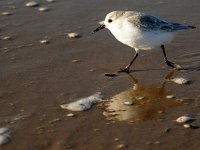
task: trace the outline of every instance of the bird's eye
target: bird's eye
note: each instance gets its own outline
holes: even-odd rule
[[[112,21],[112,19],[109,19],[108,22],[111,23]]]

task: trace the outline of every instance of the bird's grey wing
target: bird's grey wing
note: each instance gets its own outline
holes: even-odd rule
[[[135,25],[136,26],[145,31],[153,31],[151,30],[158,31],[156,30],[171,32],[181,30],[185,30],[193,28],[195,28],[196,27],[181,24],[177,23],[174,23],[168,22],[164,20],[162,20],[157,17],[151,15],[141,14],[143,15],[131,16],[129,19],[133,22],[134,19]]]

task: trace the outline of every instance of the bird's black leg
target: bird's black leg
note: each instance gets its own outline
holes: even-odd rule
[[[169,66],[176,69],[181,69],[183,68],[179,65],[169,61],[167,58],[164,45],[161,45],[162,50],[164,55],[165,63]]]
[[[124,68],[120,68],[120,71],[117,72],[124,72],[129,73],[131,71],[129,70],[131,66],[138,56],[138,52],[136,52],[132,60],[129,64],[130,65],[128,65]]]

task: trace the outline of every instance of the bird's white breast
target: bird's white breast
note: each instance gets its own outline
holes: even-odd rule
[[[133,24],[122,18],[123,19],[119,19],[114,22],[108,28],[112,33],[115,37],[116,39],[125,44],[136,49],[147,50],[152,49],[156,47],[158,47],[171,41],[174,35],[174,33],[170,32],[156,31],[148,30],[150,31],[145,31],[141,30]]]

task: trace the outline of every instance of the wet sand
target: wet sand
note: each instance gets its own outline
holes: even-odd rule
[[[188,99],[193,102],[165,108],[161,114],[157,117],[148,118],[136,123],[125,121],[114,120],[109,121],[103,114],[103,109],[96,105],[89,110],[84,112],[75,112],[75,117],[66,117],[69,112],[60,108],[61,104],[71,102],[85,96],[89,96],[97,92],[102,92],[103,96],[108,100],[116,95],[133,88],[133,83],[130,77],[126,74],[121,74],[114,78],[105,77],[103,73],[110,72],[114,72],[124,65],[128,63],[134,54],[132,49],[118,42],[107,29],[94,35],[90,35],[90,32],[98,26],[98,22],[104,19],[105,14],[113,10],[134,10],[149,13],[171,21],[190,24],[198,27],[200,14],[199,9],[200,5],[197,0],[190,1],[184,0],[174,0],[173,3],[169,0],[163,1],[125,1],[121,0],[117,1],[96,0],[86,1],[77,0],[73,1],[58,0],[54,3],[48,3],[45,1],[39,1],[41,6],[48,6],[51,10],[47,12],[40,12],[35,8],[29,8],[23,7],[26,1],[22,0],[14,1],[0,0],[0,12],[8,11],[14,14],[7,16],[0,16],[0,37],[11,36],[11,40],[0,40],[0,127],[6,126],[11,128],[11,142],[0,147],[3,150],[11,150],[15,149],[26,150],[45,150],[82,149],[91,150],[114,149],[117,145],[122,144],[126,145],[124,149],[145,150],[155,149],[156,150],[164,150],[173,149],[180,150],[199,149],[200,129],[186,129],[182,126],[176,124],[174,120],[179,117],[186,114],[192,115],[197,119],[196,124],[200,126],[200,98],[199,90],[200,85],[199,78],[200,63],[199,42],[199,29],[183,32],[177,35],[175,39],[172,43],[166,46],[166,51],[169,59],[190,69],[183,71],[179,71],[174,74],[174,77],[186,77],[193,80],[192,84],[186,85],[179,85],[169,82],[165,85],[165,90],[179,99]],[[139,87],[155,89],[161,88],[166,76],[172,71],[163,61],[163,56],[160,50],[156,50],[151,52],[141,51],[139,58],[133,65],[135,71],[131,72],[132,76],[138,80]],[[77,39],[68,39],[66,33],[77,32],[82,33],[82,37]],[[41,44],[39,40],[48,39],[50,44]],[[16,9],[10,7],[14,4],[8,2],[14,2]],[[74,64],[72,60],[80,60]]]

